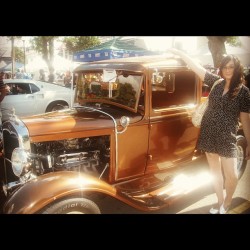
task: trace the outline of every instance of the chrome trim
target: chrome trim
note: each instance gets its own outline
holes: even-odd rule
[[[110,164],[106,163],[105,167],[99,177],[100,180],[102,176],[106,170],[109,166],[109,165]]]
[[[5,139],[7,140],[8,139],[4,137],[6,136],[15,136],[15,140],[19,141],[18,142],[18,146],[16,147],[19,147],[23,149],[29,153],[31,150],[29,135],[29,133],[26,127],[22,121],[16,117],[12,119],[4,122],[2,126],[3,140],[3,151],[5,155],[5,153],[6,147],[5,149],[6,144]],[[5,163],[9,162],[12,169],[11,154],[9,159],[5,156],[4,155],[4,160],[5,178],[6,186],[4,189],[4,193],[7,194],[12,188],[12,187],[20,185],[19,182],[17,182],[9,188],[8,185],[9,180],[8,180],[6,175],[7,169],[6,171],[7,164]],[[4,135],[7,134],[8,132],[8,135]],[[20,182],[20,177],[19,180]]]
[[[28,129],[27,128],[23,122],[19,119],[17,118],[14,120],[9,120],[3,123],[2,129],[3,133],[6,131],[11,135],[12,134],[16,136],[18,138],[19,146],[29,152],[31,152],[30,142]],[[3,141],[4,143],[4,138],[3,137]],[[4,145],[6,144],[2,144]]]
[[[10,194],[12,193],[12,191],[16,190],[16,188],[21,186],[27,182],[27,181],[32,180],[37,178],[37,176],[30,172],[29,173],[20,177],[18,181],[10,182],[3,185],[3,191],[6,197]]]

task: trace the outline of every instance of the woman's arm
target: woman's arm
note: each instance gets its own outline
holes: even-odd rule
[[[192,70],[197,74],[202,81],[204,81],[205,76],[206,72],[206,69],[203,67],[197,62],[185,53],[182,51],[173,48],[171,49],[167,50],[181,57],[191,69]]]
[[[245,112],[241,112],[240,115],[240,120],[242,124],[245,137],[247,141],[246,156],[246,160],[250,160],[250,114]]]

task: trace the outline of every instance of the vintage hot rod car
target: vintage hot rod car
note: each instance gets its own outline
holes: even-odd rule
[[[98,201],[107,195],[143,211],[150,211],[162,208],[170,202],[191,190],[199,187],[206,182],[187,181],[189,177],[197,176],[205,170],[198,167],[193,168],[191,162],[197,157],[196,150],[196,145],[199,129],[193,126],[191,119],[192,112],[201,99],[202,93],[202,83],[180,58],[169,55],[138,57],[94,62],[78,66],[74,72],[75,101],[79,104],[71,108],[27,117],[19,118],[14,115],[2,125],[2,151],[4,162],[1,171],[2,186],[6,197],[3,208],[3,213],[11,214],[52,213],[101,213],[102,209]],[[238,138],[239,160],[238,169],[241,173],[246,165],[244,158],[245,137],[240,129]]]

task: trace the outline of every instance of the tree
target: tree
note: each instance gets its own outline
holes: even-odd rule
[[[14,47],[15,43],[15,39],[21,39],[21,36],[8,36],[8,39],[12,40],[11,41],[11,50],[12,66],[12,77],[14,77],[15,73],[15,57],[16,59],[15,52],[15,45]]]
[[[216,68],[218,68],[222,59],[225,53],[226,54],[227,54],[225,46],[225,43],[228,43],[233,46],[239,46],[240,44],[238,37],[232,36],[207,36],[208,40],[208,47],[212,55],[213,60],[215,69]]]
[[[69,36],[71,37],[66,37],[62,40],[65,44],[68,51],[73,54],[74,53],[79,51],[84,50],[89,48],[100,44],[100,41],[98,37],[94,36]]]
[[[31,41],[33,49],[42,55],[43,60],[44,59],[48,66],[49,71],[51,72],[54,68],[53,69],[54,57],[54,42],[57,37],[58,36],[35,36]]]
[[[15,46],[14,49],[15,47],[15,59],[17,62],[24,63],[24,53],[23,49],[19,49],[21,48]]]

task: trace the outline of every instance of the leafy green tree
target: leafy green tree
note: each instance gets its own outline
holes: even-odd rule
[[[226,50],[225,43],[227,43],[233,46],[239,46],[240,44],[238,37],[232,36],[207,36],[208,40],[208,47],[212,55],[213,60],[215,69],[216,68],[218,68],[222,59],[224,54],[227,54]]]
[[[20,48],[15,46],[14,49],[15,47],[15,59],[16,61],[24,64],[24,53],[23,49]]]
[[[68,36],[63,39],[63,41],[65,44],[68,51],[72,54],[79,51],[87,49],[100,44],[100,41],[98,37],[96,36]]]
[[[49,70],[49,71],[53,70],[54,54],[54,41],[59,37],[57,36],[35,36],[31,41],[32,46],[34,50],[41,54],[43,59],[44,59],[48,66]]]

